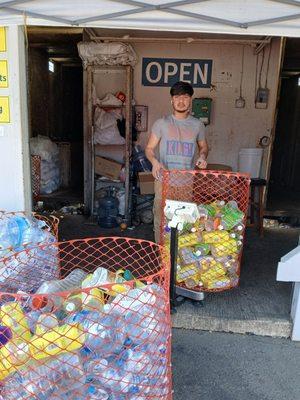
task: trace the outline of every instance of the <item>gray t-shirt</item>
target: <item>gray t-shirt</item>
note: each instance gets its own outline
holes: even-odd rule
[[[177,169],[180,170],[190,170],[194,169],[194,160],[197,147],[197,141],[205,139],[205,129],[204,124],[200,120],[190,116],[184,119],[176,119],[173,114],[168,116],[158,119],[154,124],[151,131],[156,137],[160,139],[159,148],[159,161],[169,170]]]

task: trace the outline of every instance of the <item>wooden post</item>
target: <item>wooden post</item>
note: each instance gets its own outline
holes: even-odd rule
[[[126,122],[126,133],[125,156],[125,218],[128,225],[131,225],[131,193],[130,170],[130,162],[132,151],[132,71],[131,66],[126,66],[126,106],[125,110]]]

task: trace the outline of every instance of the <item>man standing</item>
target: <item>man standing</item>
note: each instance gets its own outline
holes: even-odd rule
[[[173,110],[172,114],[166,117],[158,119],[153,125],[148,143],[145,150],[146,156],[152,164],[152,173],[155,179],[154,220],[155,241],[159,243],[160,233],[161,197],[161,182],[159,182],[162,169],[173,170],[193,170],[196,166],[199,168],[206,168],[207,162],[208,147],[205,137],[205,128],[202,122],[190,115],[191,102],[194,91],[191,85],[185,82],[177,82],[172,87],[170,91]],[[155,149],[159,148],[159,156],[157,160],[155,154]],[[195,161],[197,146],[199,150],[199,158]]]

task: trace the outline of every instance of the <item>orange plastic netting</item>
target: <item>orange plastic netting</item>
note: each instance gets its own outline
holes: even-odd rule
[[[171,399],[169,284],[169,260],[162,248],[154,243],[142,240],[115,237],[78,240],[42,245],[22,251],[1,260],[0,281],[0,371],[1,387],[0,398],[5,400],[42,399],[69,399],[76,400],[101,399],[114,400]],[[17,273],[1,282],[1,274],[8,270],[19,270],[28,265],[27,274],[30,280],[24,274],[23,278],[28,284],[26,293],[16,290],[20,280]]]
[[[198,215],[194,223],[183,223],[178,232],[178,251],[176,281],[177,285],[197,291],[219,291],[229,289],[237,286],[239,282],[241,260],[249,198],[250,178],[248,174],[244,174],[220,171],[203,170],[195,171],[174,171],[163,171],[162,194],[161,241],[168,249],[170,241],[170,229],[168,225],[169,221],[164,214],[164,206],[167,200],[173,200],[196,203]]]

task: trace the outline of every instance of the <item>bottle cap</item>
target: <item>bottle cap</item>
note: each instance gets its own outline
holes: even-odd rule
[[[74,303],[72,302],[68,302],[65,307],[66,311],[71,312],[73,312],[74,311],[76,307]]]
[[[34,296],[32,300],[32,308],[36,310],[44,308],[47,304],[48,302],[47,297],[43,296]]]
[[[95,394],[96,390],[96,387],[94,386],[90,386],[88,390],[88,394]]]
[[[125,270],[123,276],[126,281],[129,281],[134,279],[133,275],[132,275],[131,271],[127,270]]]

